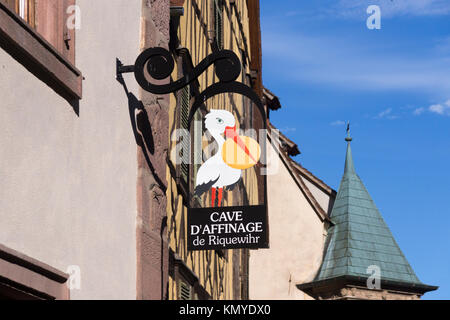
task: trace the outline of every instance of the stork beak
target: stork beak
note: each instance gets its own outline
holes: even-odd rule
[[[238,135],[236,131],[236,126],[232,127],[226,127],[225,130],[225,137],[233,140],[256,164],[257,162],[257,160],[251,155],[249,150],[244,142]]]

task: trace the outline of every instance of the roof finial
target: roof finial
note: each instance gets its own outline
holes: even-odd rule
[[[346,136],[345,141],[350,142],[352,141],[352,139],[350,135],[350,123],[351,122],[347,121],[347,130],[346,128],[347,134],[347,138]]]

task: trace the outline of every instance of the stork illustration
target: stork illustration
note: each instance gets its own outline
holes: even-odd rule
[[[231,190],[235,187],[241,178],[242,170],[247,169],[257,164],[260,156],[260,148],[257,142],[249,137],[243,136],[239,136],[236,130],[236,120],[232,113],[225,110],[211,110],[205,117],[205,127],[210,133],[217,143],[219,147],[217,153],[204,162],[199,169],[196,178],[196,184],[194,194],[199,196],[211,189],[211,206],[214,208],[217,194],[218,206],[221,206],[224,187],[226,191]]]

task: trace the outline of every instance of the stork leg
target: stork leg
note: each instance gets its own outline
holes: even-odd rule
[[[223,188],[218,188],[218,205],[219,207],[222,206],[222,200],[223,192]]]
[[[211,188],[212,193],[211,198],[211,207],[215,207],[216,193],[216,188]]]

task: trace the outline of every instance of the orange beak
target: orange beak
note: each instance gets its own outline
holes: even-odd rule
[[[257,162],[257,161],[250,153],[247,147],[243,141],[238,135],[236,131],[236,126],[232,127],[226,127],[225,130],[225,137],[233,140],[256,164]]]

